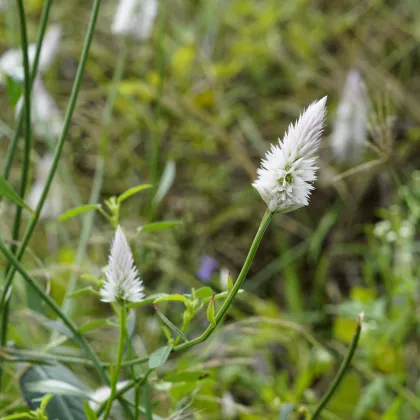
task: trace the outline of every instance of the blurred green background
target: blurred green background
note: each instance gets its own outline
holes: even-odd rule
[[[292,404],[314,405],[327,388],[351,340],[359,311],[365,311],[366,321],[353,366],[323,414],[325,419],[420,419],[419,297],[419,245],[417,228],[420,216],[420,86],[420,2],[414,0],[392,1],[227,0],[199,1],[161,1],[151,39],[123,41],[109,31],[117,2],[103,2],[79,98],[61,160],[59,181],[65,210],[89,201],[102,140],[108,138],[99,203],[138,184],[151,183],[162,193],[159,201],[148,190],[132,197],[122,206],[121,221],[132,243],[147,293],[184,292],[202,285],[197,275],[203,255],[213,257],[219,265],[205,283],[220,291],[220,273],[230,272],[236,278],[266,206],[252,186],[261,157],[310,102],[328,94],[327,127],[321,145],[318,180],[309,207],[284,215],[276,215],[262,243],[245,284],[245,292],[239,296],[224,326],[201,347],[174,356],[151,381],[156,413],[166,418],[216,419],[283,419]],[[41,221],[23,263],[60,304],[70,277],[77,276],[79,288],[88,284],[82,273],[97,274],[106,261],[113,230],[97,212],[85,248],[76,256],[87,216],[60,223],[54,218]],[[329,139],[345,78],[350,68],[358,69],[364,78],[371,106],[368,144],[360,161],[346,165],[335,160]],[[64,114],[93,2],[55,0],[49,20],[62,26],[62,38],[57,57],[43,77],[45,85]],[[12,302],[10,342],[25,349],[43,350],[51,332],[44,322],[48,313],[19,280]],[[138,355],[152,351],[165,341],[152,307],[138,310],[133,342]],[[6,364],[6,385],[0,399],[0,415],[24,407],[17,380],[20,371],[15,364]],[[88,295],[74,298],[73,318],[78,325],[109,314],[108,306]],[[17,16],[13,8],[0,14],[0,52],[20,45]],[[105,326],[86,335],[105,361],[113,358],[117,342],[117,329]],[[2,86],[0,109],[1,157],[5,156],[14,125],[14,111]],[[124,48],[128,57],[119,87],[110,124],[102,116],[114,72]],[[26,0],[30,42],[35,41],[43,1]],[[182,220],[182,224],[172,229],[135,235],[135,228],[156,220]],[[182,303],[160,304],[160,309],[178,325],[182,320]],[[207,371],[205,380],[174,381],[171,371]],[[14,208],[2,202],[1,234],[8,237]],[[74,366],[74,370],[90,390],[99,386],[92,371]],[[40,157],[53,147],[54,141],[36,137],[36,151]],[[204,316],[193,321],[187,335],[200,334],[207,322]],[[18,154],[9,179],[18,186],[22,153]],[[63,351],[78,355],[78,349],[65,341],[54,344]]]

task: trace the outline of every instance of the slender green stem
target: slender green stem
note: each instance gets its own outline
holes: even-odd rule
[[[34,231],[58,166],[59,161],[66,137],[68,133],[73,113],[75,108],[90,47],[93,37],[94,30],[98,16],[101,0],[95,0],[92,8],[92,12],[82,51],[80,60],[72,90],[70,99],[65,118],[62,132],[56,146],[52,164],[42,193],[32,219],[22,240],[21,245],[17,252],[17,260],[21,259],[24,253]],[[7,303],[11,295],[11,287],[13,279],[15,273],[15,269],[11,269],[7,275],[4,289],[0,301],[0,308],[3,308],[2,328],[1,335],[0,346],[4,346],[7,338],[7,332],[8,324],[5,320],[7,320],[8,307]]]
[[[109,385],[109,380],[102,366],[100,361],[93,350],[85,339],[79,332],[77,326],[62,312],[60,308],[51,297],[47,295],[32,277],[31,277],[20,263],[17,258],[8,248],[1,238],[0,241],[0,250],[4,255],[10,264],[21,274],[23,278],[64,323],[74,335],[75,339],[84,351],[93,364],[104,381]]]
[[[31,88],[32,88],[38,69],[40,54],[44,37],[46,30],[47,24],[52,3],[52,0],[45,0],[43,8],[40,23],[40,27],[36,46],[36,50],[30,78],[31,82]],[[12,165],[18,141],[23,124],[24,112],[20,112],[18,117],[14,134],[6,155],[3,176],[8,179]]]
[[[109,91],[106,104],[104,109],[103,120],[103,125],[100,138],[99,151],[97,158],[95,174],[92,188],[89,199],[89,204],[95,204],[99,201],[105,170],[105,163],[108,150],[109,136],[109,131],[112,119],[112,115],[118,91],[119,84],[123,76],[127,57],[127,43],[124,39],[115,70],[111,87]],[[90,212],[84,215],[82,226],[81,234],[76,255],[75,265],[79,266],[82,264],[86,251],[87,244],[92,232],[94,216],[94,212]],[[78,273],[73,273],[69,280],[63,302],[62,307],[64,313],[71,314],[72,301],[70,297],[77,286]]]
[[[11,363],[28,362],[36,364],[54,364],[57,362],[69,364],[80,365],[90,367],[95,366],[91,360],[70,356],[58,354],[53,354],[38,352],[23,350],[5,348],[0,351],[0,360],[5,363],[9,362]],[[131,367],[140,364],[144,364],[149,360],[148,356],[144,356],[136,358],[121,362],[121,367]],[[103,368],[109,368],[112,364],[105,362],[99,362]]]
[[[178,345],[173,348],[174,351],[180,351],[196,345],[206,340],[223,320],[232,302],[242,285],[246,277],[261,241],[267,228],[270,223],[273,216],[273,213],[266,211],[263,217],[260,225],[240,273],[233,287],[215,317],[215,324],[211,324],[200,336],[190,341]]]
[[[110,414],[111,408],[116,395],[118,379],[121,367],[124,349],[125,335],[124,330],[125,332],[126,314],[126,309],[123,302],[121,303],[120,316],[120,333],[119,340],[117,357],[115,365],[115,369],[113,370],[111,384],[111,393],[107,403],[106,410],[104,416],[104,420],[107,420]]]
[[[31,91],[30,68],[28,53],[28,47],[27,32],[25,12],[23,4],[23,0],[17,0],[19,20],[20,24],[21,42],[23,60],[24,74],[24,105],[21,111],[25,117],[24,146],[24,152],[20,183],[19,194],[23,200],[25,195],[29,181],[30,166],[32,142],[31,139]],[[12,237],[13,243],[11,247],[13,253],[16,251],[16,242],[18,241],[23,207],[17,204],[15,218],[12,230]]]
[[[341,365],[339,370],[329,388],[312,415],[311,420],[314,420],[318,418],[321,412],[328,403],[331,398],[337,389],[345,375],[350,365],[358,344],[362,327],[363,317],[363,313],[358,316],[356,330],[347,354]]]
[[[122,396],[128,391],[135,387],[141,387],[147,379],[153,370],[149,369],[145,374],[133,381],[131,381],[126,385],[116,392],[115,397],[116,398],[118,398]],[[108,402],[104,401],[100,406],[97,411],[96,414],[98,418],[99,418],[104,411],[106,407]]]
[[[28,46],[26,20],[23,0],[18,0],[17,4],[20,26],[22,54],[23,58],[24,76],[24,106],[20,113],[25,115],[24,156],[22,166],[19,194],[23,200],[29,181],[30,168],[31,142],[31,126],[30,101],[31,85],[28,52]],[[12,231],[12,241],[11,250],[14,254],[17,248],[16,244],[19,238],[19,233],[23,208],[19,205],[17,205]],[[5,343],[7,331],[4,326],[8,324],[9,301],[6,301],[5,306],[1,305],[3,315],[2,319],[1,344]],[[6,271],[8,273],[13,272],[10,262]],[[2,384],[2,371],[0,368],[0,388]]]

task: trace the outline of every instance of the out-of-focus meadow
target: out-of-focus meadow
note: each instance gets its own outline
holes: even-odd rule
[[[67,296],[69,282],[79,289],[91,286],[89,275],[97,275],[106,263],[114,229],[98,210],[84,213],[60,222],[57,216],[78,205],[100,203],[142,183],[154,185],[124,201],[119,216],[128,237],[148,295],[159,293],[184,293],[205,286],[224,291],[228,271],[234,280],[241,268],[266,206],[252,186],[261,157],[309,103],[328,94],[327,126],[321,143],[318,178],[309,206],[288,214],[276,214],[265,236],[243,287],[224,323],[203,345],[171,355],[166,364],[148,378],[153,412],[161,418],[222,419],[287,419],[294,406],[314,407],[329,386],[352,340],[358,314],[364,310],[365,318],[360,342],[350,369],[321,416],[327,420],[344,419],[392,420],[420,418],[419,261],[418,225],[420,217],[420,101],[420,1],[384,1],[261,0],[161,1],[151,36],[145,40],[126,39],[110,32],[117,1],[103,1],[79,96],[54,183],[50,193],[49,213],[40,219],[23,260],[23,265],[60,307],[64,303],[72,317],[104,361],[114,361],[118,339],[118,328],[102,321],[111,315],[110,306],[91,293]],[[19,381],[31,354],[50,352],[70,357],[85,357],[42,302],[17,274],[10,303],[8,343],[1,351],[3,374],[0,398],[0,417],[26,410]],[[56,57],[42,75],[45,91],[57,106],[40,105],[54,118],[43,130],[35,131],[30,183],[42,183],[49,164],[44,158],[53,151],[58,137],[48,134],[65,114],[93,2],[55,0],[48,25],[61,25],[61,40]],[[350,162],[338,159],[331,146],[331,138],[348,71],[359,70],[369,99],[366,140],[359,156]],[[147,355],[166,342],[153,306],[147,305],[135,310],[129,325],[135,356]],[[0,125],[2,172],[16,122],[11,84],[1,86]],[[0,12],[0,53],[20,46],[20,29],[15,2]],[[30,42],[36,42],[43,1],[24,1]],[[90,391],[104,385],[93,369],[79,364],[64,363]],[[10,242],[15,205],[3,198],[0,223],[1,238]],[[176,325],[182,325],[183,302],[159,302],[159,310]],[[19,143],[8,181],[18,190],[21,177],[23,141]],[[208,323],[204,312],[192,321],[187,333],[190,338],[201,333]],[[137,231],[139,227],[158,221],[181,221],[166,229]],[[24,213],[22,225],[27,226],[31,217]],[[2,259],[3,280],[7,263]]]

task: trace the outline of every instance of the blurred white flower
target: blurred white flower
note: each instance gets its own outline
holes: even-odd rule
[[[93,392],[89,393],[89,400],[88,402],[93,411],[97,411],[102,403],[103,403],[109,399],[111,395],[111,391],[110,387],[105,386],[97,389]],[[123,413],[122,412],[121,407],[116,400],[111,408],[111,415],[116,418],[122,418]],[[128,381],[124,381],[122,382],[118,382],[116,386],[117,391],[121,390],[124,387],[128,384]]]
[[[290,125],[287,132],[278,145],[272,145],[270,151],[268,151],[258,171],[259,178],[252,184],[257,190],[267,205],[270,212],[279,212],[286,213],[309,204],[310,191],[314,188],[312,184],[316,178],[316,155],[323,130],[326,111],[326,96],[310,105],[301,115],[295,124]]]
[[[64,120],[61,112],[53,97],[46,89],[41,79],[36,79],[32,89],[32,105],[31,120],[35,134],[40,138],[51,139],[55,139],[59,137],[64,125]],[[21,111],[23,104],[23,97],[21,97],[17,103],[15,112],[16,118]]]
[[[143,284],[133,260],[133,256],[126,238],[120,226],[118,225],[112,245],[107,268],[105,272],[106,278],[100,291],[102,298],[101,300],[105,302],[114,302],[120,299],[131,302],[138,302],[143,300],[144,296],[143,290],[144,290]]]
[[[40,54],[38,68],[38,73],[43,73],[48,69],[56,55],[59,47],[61,35],[61,28],[57,25],[52,25],[45,34]],[[22,82],[24,78],[22,50],[19,48],[7,50],[0,58],[0,81],[2,81],[2,75],[6,75],[14,78]],[[28,56],[30,65],[32,68],[35,57],[36,49],[36,44],[29,44],[28,49]]]
[[[158,8],[158,0],[120,0],[112,25],[111,29],[114,34],[126,36],[128,35],[140,40],[146,39],[150,37],[157,14]]]
[[[367,133],[368,101],[366,90],[360,73],[353,69],[348,72],[345,84],[337,110],[333,131],[331,135],[331,144],[334,155],[339,161],[357,162],[361,157],[363,151]]]
[[[224,419],[231,419],[236,418],[238,412],[235,401],[231,393],[229,392],[225,392],[222,397],[221,404],[221,411]]]
[[[52,155],[47,154],[37,162],[36,175],[36,180],[31,189],[28,195],[27,202],[32,209],[35,209],[41,197],[53,160]],[[52,183],[47,197],[45,201],[40,215],[40,219],[56,219],[62,213],[63,205],[63,199],[62,190],[58,180],[54,179]]]

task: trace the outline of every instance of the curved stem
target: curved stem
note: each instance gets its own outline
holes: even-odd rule
[[[264,215],[258,230],[245,261],[241,271],[233,287],[215,317],[215,324],[211,324],[200,336],[190,341],[181,344],[174,347],[172,351],[178,351],[183,350],[198,344],[204,341],[208,338],[221,322],[225,316],[232,302],[242,285],[246,277],[261,241],[267,228],[271,221],[273,214],[267,210]]]
[[[65,118],[62,132],[56,146],[52,164],[42,193],[32,219],[22,240],[21,245],[17,252],[16,257],[18,261],[22,258],[27,246],[34,231],[58,166],[59,161],[66,137],[68,133],[73,113],[75,108],[90,47],[93,37],[94,30],[98,16],[101,0],[95,0],[93,5],[91,17],[81,55],[80,61],[73,86],[71,95]],[[14,275],[16,270],[12,268],[7,275],[4,289],[0,301],[0,306],[3,308],[2,330],[0,346],[4,346],[7,339],[7,333],[8,323],[3,321],[7,319],[8,307],[8,303],[12,291],[11,287]]]
[[[38,69],[40,54],[44,37],[46,30],[47,24],[52,3],[52,0],[46,0],[43,7],[38,36],[34,60],[31,73],[30,75],[31,87],[32,88]],[[12,165],[18,141],[22,127],[24,115],[24,112],[20,112],[17,121],[16,126],[12,140],[6,154],[5,162],[5,166],[3,172],[3,176],[8,179]]]
[[[312,415],[311,420],[317,419],[323,409],[328,403],[331,398],[337,389],[345,375],[350,365],[358,344],[360,336],[362,326],[363,318],[363,313],[358,316],[356,330],[351,343],[348,353],[346,357],[343,361],[334,379],[326,393],[316,408]]]
[[[106,409],[103,420],[107,420],[110,414],[111,408],[116,395],[118,379],[122,361],[124,349],[125,336],[126,312],[126,308],[122,302],[120,313],[120,332],[118,350],[117,357],[114,370],[112,374],[111,389],[111,393],[106,406]]]

